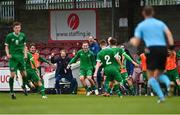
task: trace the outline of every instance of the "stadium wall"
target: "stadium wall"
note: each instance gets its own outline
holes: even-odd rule
[[[29,43],[30,42],[42,42],[47,43],[49,38],[48,37],[49,15],[49,11],[45,10],[25,10],[20,12],[20,20],[23,24],[23,31],[27,34]],[[133,26],[129,27],[119,27],[119,19],[122,18],[127,18],[129,14],[128,9],[124,2],[124,6],[122,3],[120,6],[120,8],[116,8],[115,13],[115,37],[119,39],[118,40],[121,44],[129,39],[130,30],[134,30],[134,28],[137,24],[139,22],[143,19],[140,12],[142,8],[135,8],[134,13],[133,22]],[[179,34],[180,28],[180,15],[178,14],[180,10],[180,6],[157,6],[159,7],[155,7],[155,9],[157,13],[156,17],[157,17],[165,21],[172,31],[174,36],[175,40],[180,40]],[[110,35],[111,37],[111,18],[112,12],[111,14],[111,9],[96,9],[97,17],[97,26],[98,38],[101,39],[107,39]]]

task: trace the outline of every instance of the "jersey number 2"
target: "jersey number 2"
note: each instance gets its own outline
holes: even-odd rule
[[[105,55],[105,57],[104,57],[106,61],[106,65],[108,65],[112,63],[111,61],[110,63],[110,56],[109,55]]]

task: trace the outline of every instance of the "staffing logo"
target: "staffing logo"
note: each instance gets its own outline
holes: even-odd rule
[[[73,13],[69,15],[68,18],[67,22],[70,29],[71,28],[73,30],[77,30],[78,27],[80,22],[78,15],[74,13]]]

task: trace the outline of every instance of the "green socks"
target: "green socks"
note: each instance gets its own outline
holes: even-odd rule
[[[95,85],[91,86],[92,90],[96,90],[97,89]]]
[[[118,96],[122,96],[122,95],[119,89],[119,85],[115,84],[117,85],[114,85],[114,89],[116,93]]]
[[[42,96],[45,96],[45,89],[43,85],[41,86],[39,86],[39,91],[40,91]]]

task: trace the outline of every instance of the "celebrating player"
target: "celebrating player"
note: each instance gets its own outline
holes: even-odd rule
[[[89,50],[89,46],[88,42],[83,42],[82,46],[82,50],[79,50],[75,56],[70,62],[68,66],[69,68],[73,62],[74,64],[79,58],[80,60],[80,80],[82,84],[85,88],[87,92],[86,96],[87,95],[88,97],[91,93],[91,87],[92,88],[92,90],[94,90],[96,95],[98,95],[98,91],[96,87],[93,79],[92,78],[93,71],[95,64],[95,58],[93,53]],[[85,80],[87,78],[91,85],[92,86],[90,87],[88,87]]]
[[[98,76],[97,75],[98,70],[101,65],[104,69],[104,73],[106,77],[105,82],[105,92],[106,90],[105,96],[109,96],[111,94],[109,94],[111,90],[110,83],[113,82],[114,84],[114,88],[115,92],[119,95],[118,96],[122,97],[122,95],[119,89],[119,85],[121,81],[122,81],[121,76],[119,69],[116,69],[120,67],[117,62],[117,60],[119,60],[119,59],[117,56],[115,60],[115,54],[111,48],[106,48],[107,46],[105,45],[107,45],[106,41],[102,40],[100,43],[100,47],[103,49],[98,53],[97,58],[96,68],[94,73],[94,77]]]

